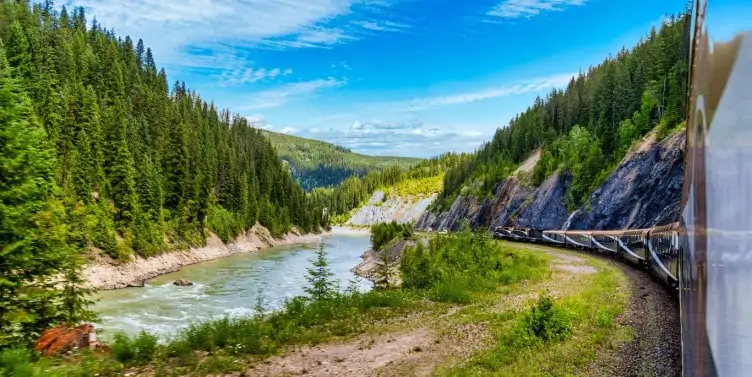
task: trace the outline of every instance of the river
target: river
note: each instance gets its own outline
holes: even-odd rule
[[[224,258],[183,267],[180,271],[160,276],[148,282],[146,287],[104,291],[98,293],[93,308],[100,316],[99,329],[104,330],[103,336],[107,338],[120,331],[134,336],[143,329],[164,338],[187,326],[191,323],[226,316],[243,316],[252,314],[260,296],[267,310],[279,308],[285,299],[304,294],[303,288],[307,285],[306,274],[316,250],[314,245],[298,245],[272,248],[253,253],[240,253]],[[323,238],[331,270],[343,289],[356,277],[350,270],[360,262],[360,256],[370,245],[368,233],[335,228],[330,236]],[[172,285],[173,281],[181,278],[191,280],[195,285],[183,287]],[[358,287],[362,290],[371,289],[371,283],[359,278]]]

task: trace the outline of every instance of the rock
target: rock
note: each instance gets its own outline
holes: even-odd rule
[[[419,196],[397,197],[387,197],[383,191],[376,190],[365,206],[358,209],[348,221],[348,224],[358,226],[367,226],[382,222],[413,223],[418,221],[426,212],[427,208],[438,196],[434,193],[427,197]]]
[[[356,275],[369,280],[378,286],[383,284],[387,281],[383,275],[384,263],[382,257],[385,253],[369,249],[360,257],[364,260],[352,270]],[[398,287],[402,283],[399,270],[401,257],[407,248],[416,245],[416,242],[411,240],[400,240],[386,246],[385,252],[389,261],[389,285],[393,287]]]
[[[525,179],[513,176],[497,184],[493,191],[493,197],[480,200],[474,197],[459,196],[448,210],[440,213],[425,212],[416,223],[416,230],[457,230],[462,222],[467,221],[473,228],[490,228],[498,226],[528,227],[546,229],[560,229],[569,221],[569,229],[607,229],[644,228],[671,223],[678,220],[683,177],[683,154],[684,132],[677,133],[660,142],[656,142],[651,134],[635,150],[625,157],[617,168],[587,200],[586,204],[570,215],[566,208],[566,196],[571,183],[571,176],[567,173],[550,175],[538,188],[527,184]]]
[[[67,327],[62,325],[47,330],[41,336],[33,345],[33,349],[38,352],[42,353],[46,356],[50,356],[63,353],[68,353],[83,348],[96,348],[99,344],[96,337],[96,333],[92,324],[84,324],[74,328]]]
[[[144,287],[145,285],[145,281],[142,280],[142,281],[129,282],[127,285],[127,287]]]
[[[186,279],[179,279],[173,282],[173,284],[177,286],[192,286],[193,284],[192,282]]]

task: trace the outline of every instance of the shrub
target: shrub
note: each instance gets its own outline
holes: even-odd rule
[[[562,340],[570,334],[571,328],[571,322],[564,311],[556,307],[554,301],[550,296],[543,294],[532,308],[530,312],[525,315],[522,320],[529,334],[546,342],[553,341]]]
[[[469,292],[494,290],[501,284],[512,284],[532,277],[544,270],[545,264],[543,260],[531,254],[527,254],[513,250],[493,241],[484,234],[473,234],[465,224],[458,234],[438,235],[431,239],[427,247],[419,244],[406,250],[403,256],[401,264],[403,287],[410,289],[430,289],[435,300],[461,303],[469,301]]]
[[[394,240],[399,238],[408,239],[413,236],[413,229],[411,224],[399,224],[394,221],[387,223],[380,223],[376,224],[371,227],[371,244],[373,250],[380,250],[385,245]]]
[[[142,331],[136,338],[132,339],[125,334],[119,333],[115,335],[111,348],[112,353],[116,360],[124,364],[137,363],[145,363],[152,360],[157,350],[157,337]]]

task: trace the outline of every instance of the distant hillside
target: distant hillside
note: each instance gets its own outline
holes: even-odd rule
[[[355,153],[343,147],[326,142],[268,131],[261,132],[269,138],[276,149],[280,158],[288,163],[293,176],[307,191],[317,187],[324,187],[336,185],[353,175],[361,177],[370,171],[395,166],[405,167],[423,161],[418,158],[374,156],[369,156]]]

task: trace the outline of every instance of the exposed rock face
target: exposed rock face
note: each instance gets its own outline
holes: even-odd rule
[[[517,177],[512,177],[496,185],[493,198],[487,198],[480,201],[473,197],[458,197],[448,210],[438,214],[426,212],[415,225],[420,230],[456,230],[464,220],[472,227],[484,227],[507,226],[549,229],[560,229],[566,224],[571,229],[612,229],[641,228],[670,223],[678,219],[683,176],[683,156],[684,132],[679,132],[658,143],[650,134],[634,151],[627,155],[611,176],[589,198],[584,206],[571,214],[566,209],[566,195],[571,183],[571,176],[567,173],[550,175],[538,188],[522,183]]]
[[[436,198],[438,194],[432,194],[426,197],[421,196],[413,197],[393,197],[385,198],[385,193],[379,190],[374,192],[367,204],[359,209],[348,221],[348,225],[363,226],[370,226],[379,223],[395,221],[398,223],[409,223],[418,221],[425,212],[428,207]]]
[[[361,257],[364,260],[351,270],[357,275],[371,281],[377,285],[383,285],[386,281],[384,274],[384,264],[383,257],[385,252],[389,262],[388,265],[388,282],[390,287],[397,287],[401,285],[401,281],[399,269],[400,261],[405,250],[409,247],[416,245],[416,242],[411,240],[400,240],[387,246],[384,251],[376,251],[372,249],[367,250]]]
[[[680,132],[659,143],[652,142],[626,158],[604,184],[592,194],[588,200],[591,207],[590,211],[584,209],[574,215],[569,229],[611,229],[644,228],[678,221],[680,213],[680,204],[683,180],[683,166],[684,160],[683,151],[685,132]]]

